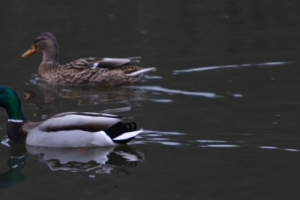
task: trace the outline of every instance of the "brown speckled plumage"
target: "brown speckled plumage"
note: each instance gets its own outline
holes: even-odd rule
[[[50,83],[57,84],[77,85],[80,84],[97,84],[107,86],[125,84],[136,82],[140,80],[146,72],[155,70],[155,68],[146,68],[144,69],[136,65],[135,63],[139,62],[140,57],[124,58],[92,58],[94,57],[78,59],[64,65],[60,65],[58,59],[58,45],[54,36],[50,33],[46,32],[38,35],[35,39],[31,49],[24,53],[21,57],[26,57],[38,51],[43,52],[43,60],[39,67],[38,74],[40,78]]]

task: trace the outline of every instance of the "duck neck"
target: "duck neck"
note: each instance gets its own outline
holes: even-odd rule
[[[58,52],[57,48],[50,48],[52,49],[48,49],[44,51],[43,52],[43,63],[52,64],[58,64],[59,62],[58,56]]]
[[[7,130],[8,138],[13,141],[18,143],[22,143],[25,144],[26,142],[27,135],[27,131],[24,131],[23,126],[24,126],[24,122],[12,121],[8,121],[7,126]]]
[[[5,108],[8,115],[7,132],[9,139],[13,141],[21,143],[25,143],[27,135],[22,129],[23,124],[27,121],[22,112],[21,108],[21,104],[18,98],[14,101],[15,100],[11,100],[9,106],[6,106]]]

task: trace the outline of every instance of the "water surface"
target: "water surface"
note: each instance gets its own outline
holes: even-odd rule
[[[0,134],[2,141],[0,148],[0,199],[86,199],[90,198],[115,199],[299,199],[300,139],[298,122],[300,118],[299,73],[299,56],[300,15],[298,1],[200,1],[115,1],[102,1],[94,2],[68,1],[64,2],[16,1],[3,2],[0,9],[2,14],[0,56],[1,64],[0,83],[14,87],[22,99],[24,114],[32,121],[44,120],[57,113],[71,111],[107,112],[131,117],[145,131],[126,147],[90,149],[50,149],[11,144],[6,139],[6,114],[2,108],[0,112]],[[91,87],[52,87],[36,79],[37,68],[42,59],[41,53],[25,59],[20,57],[31,45],[36,34],[48,30],[56,36],[60,47],[60,60],[61,64],[83,57],[95,56],[119,57],[142,56],[141,67],[156,67],[158,71],[149,73],[141,83],[127,86],[109,88]]]

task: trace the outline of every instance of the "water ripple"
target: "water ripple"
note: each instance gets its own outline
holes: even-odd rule
[[[272,146],[258,146],[258,148],[265,149],[278,149],[278,147]]]
[[[292,149],[286,148],[288,149],[284,149],[282,150],[293,152],[299,152],[300,150],[296,149]]]
[[[182,145],[182,143],[177,141],[173,141],[175,140],[171,138],[175,136],[180,136],[185,135],[185,133],[173,132],[163,132],[148,130],[144,130],[142,134],[141,134],[134,140],[129,143],[132,144],[144,144],[153,143],[171,146],[177,146]]]
[[[281,147],[274,145],[257,145],[250,143],[246,140],[241,140],[233,141],[205,139],[187,140],[179,136],[188,136],[184,133],[174,132],[163,132],[146,130],[140,135],[132,142],[129,144],[159,144],[169,146],[178,146],[182,145],[197,146],[201,148],[206,148],[225,149],[236,148],[234,149],[240,148],[238,149],[245,148],[252,148],[262,150],[273,150],[291,152],[300,152],[300,149],[293,148]]]
[[[267,62],[255,64],[238,64],[228,65],[214,66],[200,67],[187,69],[181,70],[174,70],[173,73],[175,75],[183,73],[197,72],[201,71],[205,71],[221,69],[230,68],[246,67],[255,66],[273,66],[284,65],[290,63],[290,62],[281,61],[279,62]]]
[[[206,146],[201,145],[200,147],[206,147],[221,148],[228,148],[241,147],[238,145],[224,144],[212,144],[210,145],[204,145]]]
[[[210,98],[219,98],[223,97],[223,96],[215,94],[216,93],[204,92],[194,92],[178,90],[171,89],[165,88],[163,88],[159,86],[127,86],[126,88],[140,89],[152,91],[168,93],[169,94],[180,94],[192,96],[200,96]]]
[[[159,76],[155,76],[145,75],[144,78],[146,79],[150,79],[148,80],[153,79],[163,79],[163,77]]]
[[[195,140],[195,142],[200,143],[199,147],[204,148],[208,148],[206,147],[213,148],[246,148],[253,147],[253,145],[248,144],[247,141],[234,141],[216,140]],[[259,145],[255,146],[254,144],[254,148],[266,150],[279,150],[291,152],[300,152],[300,150],[299,149],[287,148],[283,148],[275,146]],[[234,144],[234,143],[238,143],[239,144]],[[224,144],[225,143],[227,144]]]

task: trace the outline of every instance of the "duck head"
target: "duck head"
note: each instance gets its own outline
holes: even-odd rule
[[[4,108],[6,111],[8,115],[9,119],[16,120],[23,120],[25,119],[21,109],[21,103],[16,93],[11,87],[7,86],[0,86],[0,106]]]
[[[50,62],[57,61],[58,63],[58,45],[56,39],[53,34],[52,34],[48,32],[45,32],[38,35],[37,35],[30,49],[23,54],[22,55],[21,57],[26,57],[31,55],[39,51],[43,53],[43,62]]]

